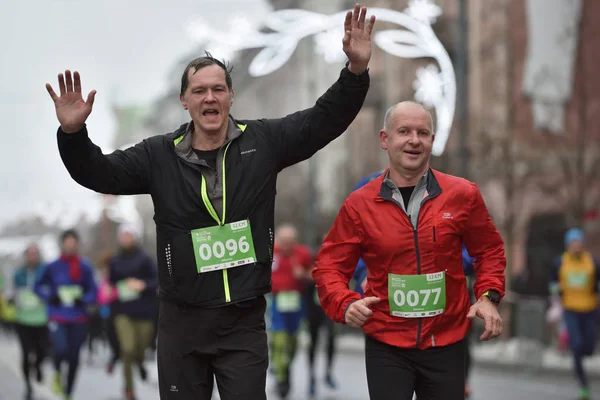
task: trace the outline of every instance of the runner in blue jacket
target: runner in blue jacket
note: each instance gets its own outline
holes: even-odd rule
[[[93,274],[93,268],[88,261],[78,255],[79,237],[75,230],[67,230],[61,236],[61,247],[62,253],[59,259],[47,265],[34,287],[35,293],[47,302],[50,334],[55,372],[54,391],[63,396],[65,400],[70,400],[79,364],[79,353],[86,336],[88,317],[86,307],[96,301],[97,289]],[[61,371],[61,365],[64,360],[68,363],[68,370],[66,386]]]

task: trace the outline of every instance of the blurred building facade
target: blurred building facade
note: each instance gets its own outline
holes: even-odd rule
[[[563,249],[563,234],[569,227],[582,226],[586,231],[588,245],[596,255],[600,255],[600,221],[597,216],[600,203],[600,78],[594,71],[599,59],[600,27],[596,22],[600,16],[600,3],[592,0],[556,1],[520,0],[469,1],[469,139],[471,178],[481,186],[495,221],[507,242],[516,290],[530,294],[546,294],[547,270]]]
[[[514,283],[527,282],[520,290],[542,296],[546,289],[546,275],[552,259],[562,251],[562,234],[570,226],[583,225],[588,234],[589,244],[596,255],[600,255],[600,231],[598,215],[600,200],[600,161],[599,138],[600,79],[593,69],[599,56],[595,50],[600,42],[600,27],[592,22],[600,15],[600,3],[590,0],[489,0],[483,1],[435,0],[444,12],[432,26],[455,64],[460,56],[466,58],[467,92],[460,95],[458,107],[465,104],[467,117],[461,121],[458,114],[444,154],[433,159],[433,166],[446,172],[463,175],[479,184],[494,220],[506,240],[510,274],[519,277]],[[371,88],[361,112],[345,134],[317,154],[313,159],[289,168],[279,175],[275,222],[291,222],[303,228],[310,210],[314,211],[312,233],[317,236],[327,231],[344,198],[361,177],[386,166],[386,155],[380,148],[378,135],[386,109],[395,102],[414,98],[413,85],[417,69],[429,64],[431,60],[397,58],[375,46],[370,66]],[[291,59],[282,67],[269,75],[254,78],[249,75],[248,66],[260,49],[238,53],[233,61],[235,68],[233,74],[235,97],[232,113],[238,119],[276,118],[310,106],[337,78],[344,62],[327,63],[315,50],[314,37],[303,38]],[[121,123],[115,146],[173,130],[190,119],[179,103],[180,76],[188,61],[203,54],[204,46],[200,44],[174,65],[169,90],[149,106],[140,123],[129,130]],[[354,1],[280,0],[271,2],[274,9],[299,8],[328,15],[353,6]],[[152,205],[148,196],[137,199],[144,220],[147,241],[153,241]],[[374,0],[368,5],[402,11],[408,5],[408,0]],[[457,36],[462,2],[469,37]],[[544,24],[539,18],[551,20],[561,14],[560,23]],[[548,49],[554,50],[555,63],[548,59]],[[378,23],[377,30],[391,28],[385,23]],[[551,82],[558,82],[559,90],[550,90]],[[459,52],[463,45],[467,53]]]

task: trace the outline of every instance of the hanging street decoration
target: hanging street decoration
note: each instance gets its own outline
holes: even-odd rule
[[[337,63],[345,60],[345,55],[342,50],[341,41],[344,33],[341,24],[347,11],[327,15],[300,9],[284,9],[270,12],[260,25],[256,25],[241,17],[232,18],[228,32],[210,30],[205,23],[193,22],[188,25],[188,31],[195,39],[204,41],[206,49],[216,55],[232,58],[237,51],[249,49],[262,49],[249,64],[249,74],[255,78],[270,74],[283,66],[291,58],[302,38],[313,36],[315,53],[321,56],[329,63]],[[374,32],[373,40],[376,45],[388,54],[402,58],[429,58],[436,62],[420,68],[416,72],[416,78],[413,84],[415,100],[436,111],[436,139],[433,145],[432,154],[436,156],[443,154],[450,132],[454,118],[456,98],[456,81],[454,69],[448,53],[432,29],[432,25],[442,13],[442,9],[430,0],[410,0],[407,8],[402,12],[381,8],[369,8],[368,13],[376,16],[378,23],[385,22],[398,25],[399,28]]]

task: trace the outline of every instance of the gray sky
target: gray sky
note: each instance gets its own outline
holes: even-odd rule
[[[13,220],[19,215],[36,210],[46,201],[64,202],[71,209],[98,208],[100,196],[76,184],[69,176],[61,162],[56,145],[56,130],[58,126],[52,102],[43,85],[49,81],[56,90],[57,74],[67,68],[81,72],[84,99],[92,88],[98,91],[93,111],[88,121],[91,138],[102,148],[111,142],[114,124],[110,110],[111,99],[123,103],[148,103],[165,89],[172,67],[179,57],[194,49],[194,41],[184,28],[189,21],[200,18],[217,27],[223,26],[232,15],[241,15],[251,19],[259,19],[270,9],[266,0],[114,0],[94,1],[60,0],[33,0],[25,2],[11,1],[3,3],[0,14],[0,34],[2,46],[2,61],[0,65],[0,121],[3,131],[0,137],[0,224]]]

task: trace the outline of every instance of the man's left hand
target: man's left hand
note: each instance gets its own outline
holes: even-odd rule
[[[497,310],[497,306],[485,297],[481,297],[476,303],[472,305],[466,318],[472,319],[476,316],[484,320],[485,324],[485,331],[480,337],[481,340],[486,341],[491,339],[500,335],[502,331],[502,320]]]
[[[367,23],[365,23],[367,10],[366,6],[361,8],[360,3],[356,3],[353,11],[349,11],[346,15],[344,26],[345,34],[343,40],[343,49],[349,60],[348,68],[352,73],[359,74],[366,70],[371,56],[371,35],[375,21],[375,16],[371,16]]]

